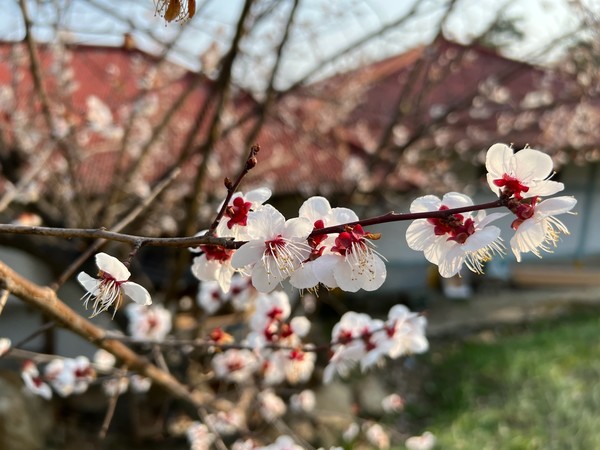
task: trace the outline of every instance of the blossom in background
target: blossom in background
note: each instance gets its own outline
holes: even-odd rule
[[[80,394],[87,391],[90,383],[95,380],[96,374],[87,357],[83,356],[75,358],[58,358],[54,359],[47,364],[44,371],[44,378],[61,397],[66,397],[75,394]]]
[[[490,187],[498,196],[502,195],[513,196],[517,199],[539,196],[547,196],[552,195],[564,189],[564,184],[549,180],[553,173],[553,163],[550,156],[540,151],[529,148],[522,149],[515,154],[512,148],[504,144],[495,144],[488,149],[486,156],[487,181]]]
[[[375,344],[373,349],[364,357],[363,366],[367,367],[375,363],[381,358],[385,356],[395,359],[401,356],[410,354],[423,353],[427,351],[429,347],[428,341],[425,335],[425,331],[427,320],[423,315],[412,312],[405,306],[400,304],[392,307],[388,313],[388,319],[384,325],[384,329],[379,331],[375,332],[372,339]]]
[[[257,450],[303,450],[303,447],[295,443],[294,439],[291,437],[286,435],[282,435],[277,438],[275,442],[269,445],[261,447],[257,447]]]
[[[0,338],[0,357],[1,357],[9,352],[12,344],[10,339],[8,338]]]
[[[26,389],[33,394],[38,395],[47,400],[51,399],[52,395],[52,391],[49,385],[43,380],[36,365],[31,361],[26,361],[23,365],[21,373],[21,376],[25,384]]]
[[[252,439],[248,439],[242,440],[243,439],[238,439],[232,444],[231,449],[232,450],[255,450],[260,448],[260,446],[257,442]]]
[[[324,384],[330,382],[336,373],[344,377],[367,353],[375,348],[372,339],[373,331],[383,329],[383,321],[373,319],[367,314],[350,311],[344,314],[338,323],[333,326],[332,333],[332,354],[328,363],[324,370],[323,377]]]
[[[199,422],[194,422],[186,429],[186,436],[190,445],[190,450],[209,450],[212,444],[216,438],[214,434],[211,433],[206,425]]]
[[[393,393],[383,398],[381,404],[382,408],[385,413],[389,414],[396,413],[403,410],[405,403],[403,399],[399,394]]]
[[[360,428],[357,422],[352,422],[346,429],[342,434],[342,439],[346,442],[350,442],[354,440],[359,434],[360,432]]]
[[[383,450],[390,448],[390,438],[381,425],[377,423],[368,422],[363,425],[363,430],[365,437],[369,443],[378,449]]]
[[[232,266],[237,269],[241,269],[247,266],[251,266],[253,286],[260,292],[268,293],[289,276],[309,257],[310,249],[305,240],[312,230],[312,226],[308,220],[303,218],[294,218],[286,221],[283,215],[271,205],[266,205],[258,210],[250,213],[248,217],[248,235],[251,239],[236,251],[232,258]]]
[[[248,339],[254,347],[262,347],[268,343],[273,343],[280,340],[281,332],[280,328],[290,315],[291,309],[289,298],[287,294],[283,291],[275,291],[268,294],[258,294],[256,301],[256,308],[250,319],[249,323],[251,332]],[[289,329],[284,334],[289,335]]]
[[[152,385],[152,381],[150,378],[137,374],[133,374],[130,378],[130,384],[132,392],[139,394],[145,393],[149,391]]]
[[[316,404],[316,397],[314,391],[306,389],[296,394],[293,394],[290,398],[290,409],[295,412],[310,413],[314,411]]]
[[[144,340],[163,341],[170,331],[172,326],[172,313],[161,305],[156,305],[152,307],[148,307],[138,304],[128,304],[125,310],[127,316],[129,320],[128,329],[129,334],[135,339]]]
[[[428,350],[428,342],[425,336],[426,319],[421,315],[411,312],[403,305],[396,305],[389,310],[387,321],[372,318],[364,313],[346,312],[332,329],[332,354],[323,374],[324,383],[330,382],[336,373],[344,377],[356,364],[360,364],[363,371],[383,361],[386,356],[394,359],[409,354],[424,352]]]
[[[249,380],[258,368],[258,362],[256,356],[252,351],[245,349],[229,349],[220,354],[215,355],[212,360],[213,369],[216,377],[225,380],[236,383],[242,383]]]
[[[107,397],[115,397],[124,393],[128,391],[129,385],[129,378],[120,376],[104,379],[102,382],[102,388],[104,392]]]
[[[277,395],[276,395],[272,389],[265,389],[258,393],[257,397],[259,405],[259,411],[262,416],[267,422],[271,422],[283,416],[286,412],[287,408],[285,402]]]
[[[558,242],[561,233],[569,234],[567,227],[558,219],[553,216],[570,212],[575,206],[577,202],[575,198],[568,196],[562,196],[544,200],[538,203],[537,197],[519,202],[511,207],[516,216],[512,224],[515,233],[510,241],[510,245],[517,261],[521,262],[521,254],[530,252],[541,258],[541,251],[551,252]]]
[[[197,304],[204,310],[206,314],[211,315],[215,314],[229,299],[229,295],[223,291],[218,282],[214,281],[205,281],[200,284],[197,296]]]
[[[410,248],[417,251],[423,251],[427,260],[437,265],[441,276],[448,278],[458,274],[464,264],[472,271],[476,273],[482,273],[484,263],[490,260],[494,254],[504,254],[504,248],[500,239],[500,228],[488,225],[492,222],[507,214],[495,213],[488,215],[484,211],[480,211],[474,218],[471,213],[454,214],[440,218],[418,219],[410,224],[406,232],[407,243]],[[473,202],[469,197],[460,193],[452,192],[444,195],[442,199],[432,195],[428,195],[415,199],[412,203],[410,209],[411,213],[438,211],[472,206]]]
[[[103,349],[98,349],[94,354],[93,359],[93,363],[97,370],[104,371],[102,372],[107,372],[111,371],[114,367],[116,363],[116,357],[111,353]]]
[[[216,413],[207,415],[205,419],[207,424],[220,436],[231,436],[235,434],[245,427],[246,420],[245,415],[240,409],[233,409],[229,411],[219,411]]]
[[[230,288],[228,292],[224,292],[219,283],[215,281],[205,281],[200,284],[197,296],[198,305],[209,315],[215,314],[224,305],[230,301],[235,311],[245,311],[252,307],[256,291],[252,285],[250,278],[236,273],[232,278]]]
[[[434,434],[426,430],[422,435],[409,437],[405,442],[405,445],[408,450],[430,450],[434,448],[437,440]]]
[[[105,253],[98,253],[95,258],[96,264],[99,268],[98,279],[93,278],[83,271],[78,274],[77,279],[87,292],[82,298],[87,310],[87,305],[90,300],[94,298],[93,311],[91,318],[107,310],[114,305],[114,312],[120,307],[124,294],[140,305],[148,305],[152,303],[151,298],[147,290],[143,287],[136,283],[128,281],[131,274],[125,265],[117,259]]]

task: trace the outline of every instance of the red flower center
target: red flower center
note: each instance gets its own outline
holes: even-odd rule
[[[207,260],[215,260],[221,262],[225,262],[231,259],[233,254],[234,250],[225,248],[226,247],[218,246],[201,245],[200,248],[206,256]]]
[[[343,232],[338,235],[335,240],[335,244],[331,250],[340,254],[344,256],[349,253],[352,253],[353,246],[357,245],[362,247],[366,245],[363,239],[368,236],[364,231],[361,225],[356,225]]]
[[[281,235],[278,235],[275,239],[271,240],[265,242],[266,246],[265,253],[274,257],[277,258],[281,251],[286,245],[285,241]]]
[[[237,225],[246,226],[247,222],[248,215],[253,203],[244,201],[243,197],[236,197],[233,201],[231,205],[226,208],[225,214],[229,219],[227,223],[227,227],[232,230],[233,225]]]
[[[475,231],[475,223],[471,218],[465,219],[462,214],[454,214],[450,216],[442,218],[430,218],[426,220],[431,224],[434,225],[434,232],[436,236],[448,235],[447,240],[451,241],[452,240],[462,245]],[[438,209],[441,211],[450,209],[447,205],[443,205]]]
[[[497,186],[503,188],[503,194],[510,196],[514,195],[514,197],[518,199],[522,199],[521,193],[529,190],[528,186],[524,185],[517,179],[505,173],[502,178],[494,180],[493,183]]]

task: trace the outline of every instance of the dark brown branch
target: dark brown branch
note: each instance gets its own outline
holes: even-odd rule
[[[200,245],[206,245],[219,246],[230,249],[236,249],[242,246],[245,242],[233,240],[229,238],[223,238],[208,236],[177,237],[171,238],[147,237],[117,233],[101,229],[82,229],[68,228],[34,227],[6,224],[0,224],[0,233],[39,235],[56,237],[68,239],[73,238],[92,238],[103,239],[126,243],[132,245],[170,247],[196,247]],[[454,214],[490,209],[507,206],[508,198],[502,197],[494,201],[470,206],[444,210],[415,213],[402,213],[390,212],[383,215],[357,221],[324,228],[312,231],[311,236],[344,232],[349,227],[358,225],[368,226],[386,223],[432,218],[444,218]]]

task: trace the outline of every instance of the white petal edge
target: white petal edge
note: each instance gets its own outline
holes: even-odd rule
[[[147,290],[142,286],[136,283],[132,282],[126,282],[121,285],[122,289],[126,296],[127,296],[136,303],[142,305],[150,305],[152,302],[151,297]]]
[[[95,255],[96,264],[100,270],[112,276],[118,281],[124,281],[128,280],[131,275],[128,269],[121,261],[116,258],[105,253],[99,253]]]

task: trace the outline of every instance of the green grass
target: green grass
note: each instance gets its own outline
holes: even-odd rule
[[[462,344],[446,350],[432,348],[431,358],[432,382],[427,388],[428,402],[420,414],[427,428],[438,437],[438,449],[498,450],[537,449],[551,450],[580,449],[600,449],[600,313],[589,313],[558,322],[538,324],[519,334],[500,336],[491,343],[475,342]]]

